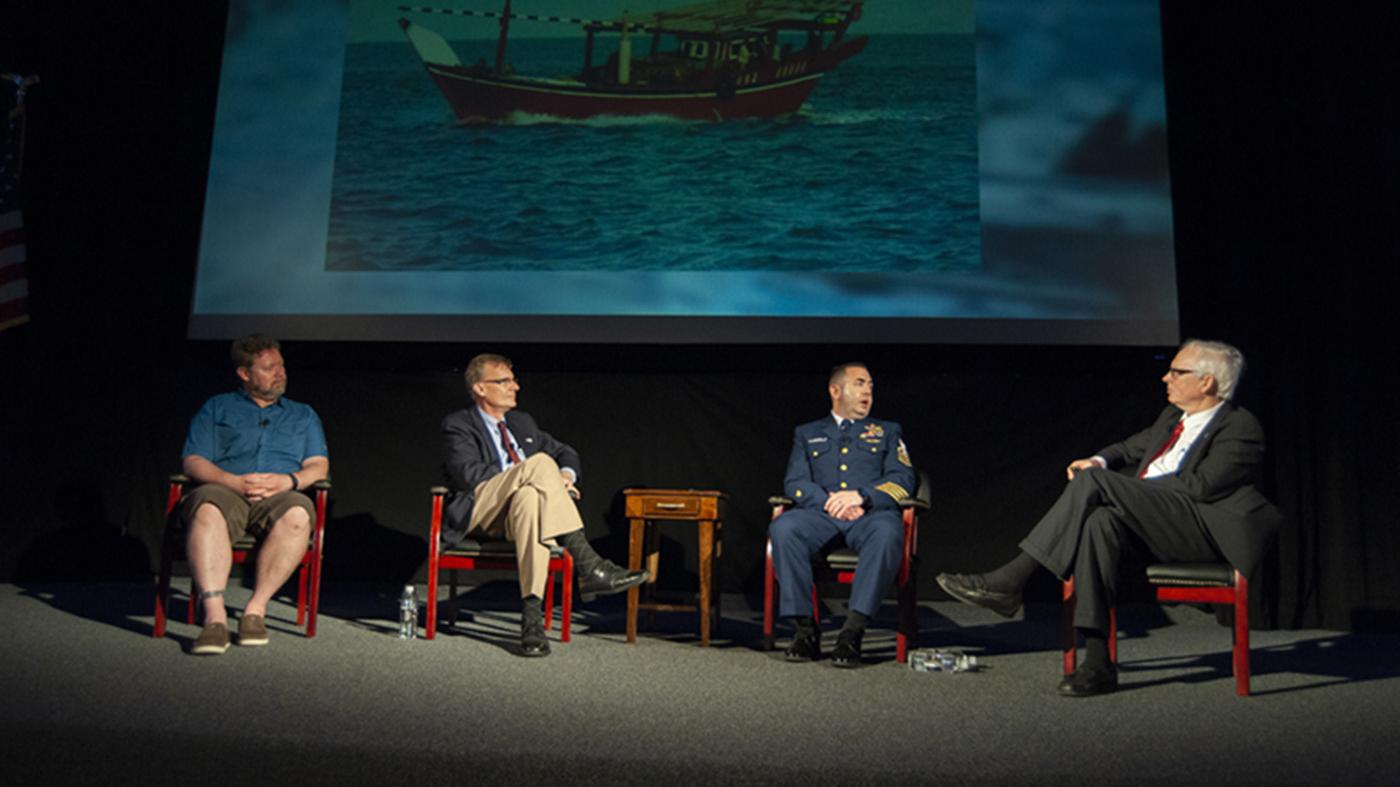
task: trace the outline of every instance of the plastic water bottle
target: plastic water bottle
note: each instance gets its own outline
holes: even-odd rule
[[[976,655],[968,654],[956,649],[945,650],[937,649],[917,649],[909,654],[908,663],[911,670],[922,672],[974,672],[980,670]]]
[[[400,601],[399,639],[411,639],[416,638],[417,619],[418,615],[416,593],[414,585],[410,584],[404,586]]]

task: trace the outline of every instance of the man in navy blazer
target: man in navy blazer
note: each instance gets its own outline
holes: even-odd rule
[[[516,547],[522,603],[522,656],[546,656],[550,647],[544,634],[542,598],[548,576],[549,551],[555,543],[564,547],[575,560],[581,599],[586,602],[596,595],[618,593],[648,579],[645,571],[628,571],[597,555],[582,533],[583,524],[574,500],[578,499],[579,455],[574,449],[541,430],[529,415],[515,410],[519,388],[510,360],[501,355],[481,354],[471,359],[463,376],[475,406],[449,414],[442,422],[445,476],[450,493],[445,506],[444,542],[450,545],[469,537],[510,540]]]
[[[1065,696],[1087,696],[1116,690],[1118,673],[1106,654],[1109,612],[1117,595],[1118,567],[1126,553],[1136,552],[1164,562],[1228,562],[1249,578],[1255,573],[1280,524],[1281,515],[1254,486],[1264,452],[1264,432],[1253,415],[1229,402],[1245,366],[1238,349],[1220,342],[1190,340],[1181,347],[1163,377],[1169,404],[1152,426],[1089,457],[1072,461],[1065,470],[1069,481],[1061,496],[1021,543],[1022,553],[996,571],[979,575],[939,574],[938,582],[952,596],[1011,617],[1020,608],[1022,587],[1039,564],[1062,579],[1074,576],[1077,599],[1074,623],[1084,641],[1085,657],[1074,674],[1061,681],[1057,690]],[[1126,467],[1137,468],[1133,477],[1111,471]]]
[[[811,563],[814,554],[833,541],[842,541],[860,554],[846,618],[832,654],[833,665],[853,668],[861,662],[861,645],[866,622],[878,612],[883,596],[896,577],[902,556],[903,526],[898,503],[915,492],[916,480],[898,423],[868,418],[873,402],[873,378],[864,364],[846,363],[833,369],[827,386],[833,408],[827,417],[796,427],[783,493],[795,502],[792,508],[775,519],[770,527],[774,571],[780,588],[779,614],[792,620],[796,633],[784,656],[791,662],[813,661],[820,657],[820,633],[810,611]]]

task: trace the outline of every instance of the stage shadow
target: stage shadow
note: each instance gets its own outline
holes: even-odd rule
[[[62,485],[53,496],[53,507],[61,523],[59,528],[36,538],[19,557],[14,570],[14,582],[29,596],[70,614],[135,632],[149,633],[149,625],[136,619],[153,611],[153,592],[153,583],[144,587],[140,582],[151,579],[150,555],[141,540],[125,533],[121,526],[110,521],[99,489],[95,481],[76,481]]]
[[[443,590],[438,605],[437,638],[463,637],[492,645],[514,655],[520,653],[520,630],[521,608],[518,582],[513,578],[487,581],[470,587],[460,587],[455,597],[448,598],[448,590]],[[562,610],[556,588],[555,603],[546,633],[553,644],[561,644]],[[575,608],[571,625],[575,627],[581,624],[592,627],[591,615]],[[572,636],[578,636],[578,630],[574,627]],[[425,619],[420,615],[420,624]]]
[[[1251,674],[1253,678],[1279,673],[1307,676],[1316,679],[1302,685],[1260,690],[1256,684],[1251,686],[1251,695],[1262,696],[1320,689],[1340,684],[1392,679],[1400,675],[1400,666],[1391,659],[1378,659],[1376,654],[1400,652],[1400,638],[1394,636],[1342,633],[1276,646],[1250,648]],[[1134,689],[1174,683],[1197,683],[1228,678],[1232,675],[1232,655],[1227,631],[1222,633],[1222,650],[1197,655],[1123,659],[1120,651],[1120,671],[1125,675],[1140,675],[1163,669],[1192,671],[1184,675],[1179,674],[1142,681],[1135,680],[1124,688]]]

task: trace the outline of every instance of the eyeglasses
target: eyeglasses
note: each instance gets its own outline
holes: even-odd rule
[[[483,383],[499,385],[505,387],[513,385],[519,386],[519,378],[513,377],[505,377],[496,379],[482,380]]]

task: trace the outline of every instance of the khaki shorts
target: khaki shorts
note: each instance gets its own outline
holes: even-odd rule
[[[314,528],[316,518],[314,504],[307,496],[297,491],[290,490],[259,501],[253,502],[225,486],[217,484],[202,484],[186,494],[181,501],[181,515],[186,531],[200,506],[206,503],[214,505],[223,515],[226,521],[231,542],[237,542],[246,535],[260,539],[277,520],[294,507],[305,509]]]

